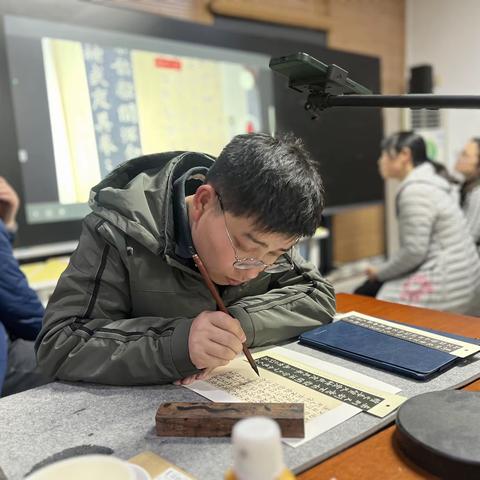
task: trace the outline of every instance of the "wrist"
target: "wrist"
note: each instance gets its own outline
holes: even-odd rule
[[[15,220],[8,222],[4,222],[5,228],[11,233],[16,233],[18,229],[18,226]]]
[[[182,378],[187,377],[198,372],[198,369],[191,359],[189,349],[189,343],[191,323],[192,323],[191,319],[183,319],[176,325],[170,340],[171,352],[174,365]]]

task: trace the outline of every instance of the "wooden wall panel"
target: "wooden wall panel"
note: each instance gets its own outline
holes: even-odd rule
[[[332,221],[334,260],[336,263],[341,264],[381,254],[385,251],[385,240],[383,232],[385,227],[384,216],[384,209],[383,205],[374,205],[366,207],[343,212],[334,216]]]
[[[178,19],[207,24],[213,24],[214,18],[208,6],[210,0],[83,0],[108,6],[142,11],[162,16],[174,17]]]
[[[382,93],[395,94],[403,93],[405,86],[405,4],[404,0],[336,0],[331,2],[332,27],[328,36],[328,44],[332,48],[376,56],[381,60]]]
[[[331,26],[330,6],[331,0],[238,0],[210,0],[209,6],[211,11],[216,14],[234,17],[239,17],[253,20],[314,29],[329,30]]]

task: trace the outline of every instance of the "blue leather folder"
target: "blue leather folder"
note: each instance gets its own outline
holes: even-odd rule
[[[458,362],[464,360],[450,354],[399,338],[395,337],[344,321],[340,320],[333,323],[327,324],[304,333],[299,337],[300,343],[308,346],[392,372],[419,380],[427,380],[453,366]],[[425,329],[423,330],[472,343],[479,344],[475,339],[458,336],[434,330]],[[422,330],[415,326],[409,326]]]

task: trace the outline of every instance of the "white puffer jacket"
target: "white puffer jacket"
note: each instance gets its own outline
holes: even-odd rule
[[[400,237],[400,249],[387,263],[380,267],[378,277],[384,284],[377,295],[379,299],[441,310],[480,315],[479,303],[480,289],[480,259],[465,219],[457,200],[455,190],[449,182],[437,174],[432,164],[427,162],[415,168],[401,183],[396,198]]]

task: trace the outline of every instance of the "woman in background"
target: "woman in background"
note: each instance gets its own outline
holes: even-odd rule
[[[384,179],[393,178],[401,180],[396,197],[396,207],[399,224],[400,248],[386,263],[377,268],[369,267],[366,272],[371,283],[377,282],[377,298],[388,301],[463,313],[476,313],[476,296],[480,291],[480,261],[464,217],[458,204],[455,189],[448,180],[445,168],[427,159],[425,140],[412,132],[399,132],[385,139],[382,144],[382,152],[379,162],[380,173]],[[362,293],[362,286],[356,293]]]
[[[465,146],[459,157],[455,166],[455,170],[463,175],[465,180],[461,188],[460,195],[460,203],[466,217],[468,226],[473,237],[473,239],[478,249],[480,246],[480,138],[474,138],[465,145]]]

